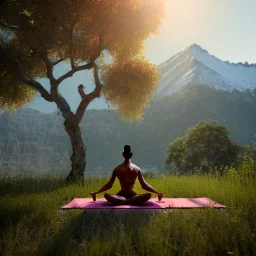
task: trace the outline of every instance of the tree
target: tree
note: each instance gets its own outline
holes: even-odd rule
[[[229,138],[230,131],[225,125],[221,125],[216,121],[211,120],[207,121],[202,121],[192,127],[187,129],[184,136],[177,138],[171,143],[167,149],[168,153],[168,156],[165,163],[171,164],[172,163],[177,171],[184,173],[192,171],[196,168],[204,167],[204,170],[209,171],[210,168],[215,166],[219,169],[223,166],[230,166],[236,162],[237,156],[240,149],[240,146],[234,142]]]
[[[84,115],[86,109],[90,102],[104,94],[107,100],[114,105],[126,120],[138,119],[141,117],[143,108],[147,106],[147,102],[153,95],[153,90],[158,82],[158,75],[157,68],[146,60],[142,55],[143,41],[151,34],[157,32],[160,23],[163,16],[164,0],[71,0],[12,0],[0,2],[0,73],[1,77],[0,98],[0,108],[12,110],[32,101],[38,92],[47,102],[55,102],[64,119],[64,125],[71,142],[73,151],[71,159],[72,168],[67,180],[82,180],[84,176],[84,170],[86,166],[84,143],[79,124]],[[59,91],[60,84],[66,79],[72,77],[77,71],[93,69],[95,84],[95,89],[87,95],[84,91],[84,85],[80,84],[77,89],[81,97],[81,101],[75,113],[72,112],[69,105]],[[70,62],[70,70],[56,79],[53,72],[55,66],[65,60]],[[41,85],[37,78],[47,77],[51,83],[49,92]],[[104,60],[111,55],[111,62]]]
[[[244,164],[248,164],[255,172],[256,168],[256,142],[254,141],[252,141],[252,145],[246,145],[241,147],[241,151],[239,157],[240,155],[240,161],[241,167]]]

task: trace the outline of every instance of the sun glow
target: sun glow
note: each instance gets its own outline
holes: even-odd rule
[[[209,16],[209,2],[204,0],[182,0],[180,1],[175,0],[171,1],[168,1],[166,10],[167,16],[165,21],[163,25],[163,30],[168,33],[169,32],[176,32],[184,29],[188,29],[188,33],[190,31],[192,26],[195,30],[197,24],[202,23],[202,21],[206,21],[208,16]]]
[[[209,0],[167,0],[166,3],[165,16],[162,22],[162,24],[159,30],[159,34],[151,36],[150,39],[145,42],[145,53],[148,57],[153,54],[156,55],[157,43],[161,37],[162,44],[169,41],[176,41],[177,44],[180,40],[180,49],[189,46],[181,43],[182,41],[186,41],[190,39],[192,43],[198,41],[195,39],[200,37],[209,27],[209,22],[208,22],[212,15],[214,9],[216,9],[216,4]]]

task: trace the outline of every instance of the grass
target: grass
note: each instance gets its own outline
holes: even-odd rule
[[[241,174],[231,170],[223,176],[209,175],[192,175],[179,177],[175,176],[161,175],[157,177],[146,179],[152,186],[164,192],[164,197],[208,197],[228,207],[223,211],[212,209],[197,209],[183,210],[177,209],[154,211],[143,213],[134,212],[94,211],[83,212],[79,210],[72,210],[64,211],[59,208],[75,197],[88,197],[88,192],[96,190],[106,182],[107,178],[87,178],[84,185],[66,185],[63,179],[51,177],[40,179],[30,177],[22,178],[0,178],[0,255],[121,255],[238,255],[256,255],[256,177],[248,173]],[[118,191],[120,185],[116,181],[110,192],[114,193]],[[136,183],[136,192],[142,192],[141,188]]]

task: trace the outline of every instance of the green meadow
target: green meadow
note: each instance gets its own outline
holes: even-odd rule
[[[60,210],[61,207],[75,197],[89,197],[88,193],[101,187],[108,179],[103,177],[87,177],[83,185],[65,183],[63,178],[53,177],[38,178],[33,176],[16,178],[6,177],[0,179],[0,255],[117,255],[234,255],[256,255],[256,175],[252,172],[229,170],[222,175],[214,174],[203,175],[199,173],[192,175],[182,176],[162,175],[145,178],[152,186],[164,192],[164,197],[208,197],[226,206],[226,210],[210,209],[178,209],[139,211],[102,211]],[[117,181],[109,192],[114,193],[118,191],[119,185]],[[141,188],[136,184],[136,192],[142,192]],[[99,197],[103,197],[102,193]]]

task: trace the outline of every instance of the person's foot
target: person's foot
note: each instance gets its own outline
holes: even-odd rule
[[[96,202],[96,193],[92,192],[90,192],[89,193],[92,197],[94,202],[95,200]]]
[[[158,201],[161,201],[163,196],[163,194],[164,193],[160,192],[158,194]]]

